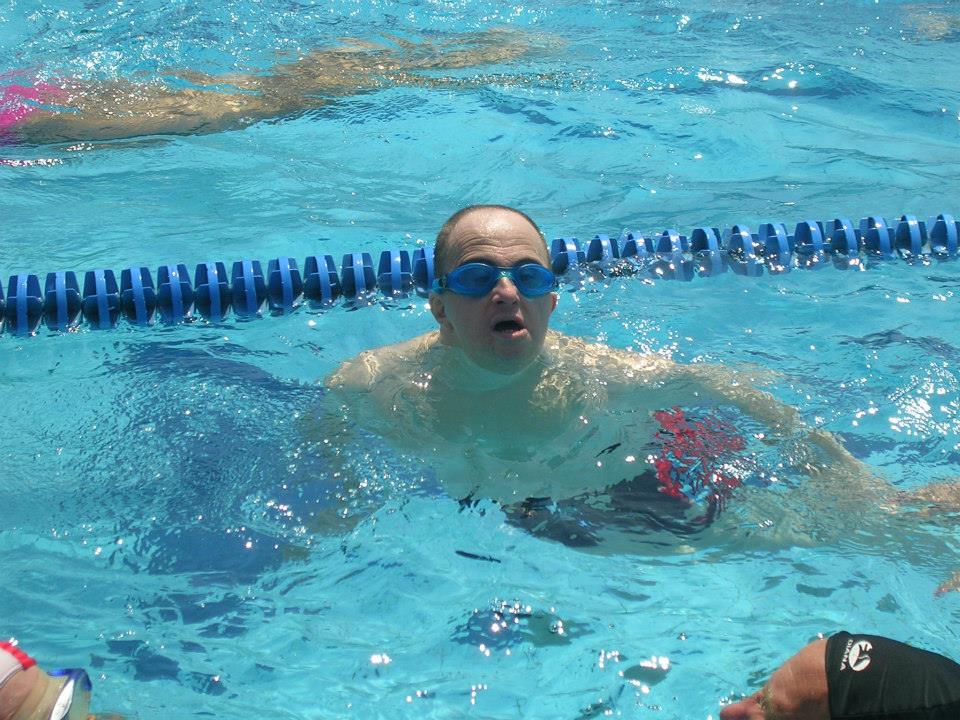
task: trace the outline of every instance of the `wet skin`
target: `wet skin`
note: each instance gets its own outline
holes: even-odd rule
[[[39,106],[6,132],[20,142],[36,144],[78,141],[99,141],[155,135],[192,135],[239,129],[269,118],[293,118],[339,98],[396,86],[455,87],[485,84],[485,78],[443,77],[432,74],[436,70],[451,70],[511,61],[531,51],[534,36],[514,31],[493,29],[481,32],[454,34],[445,39],[414,42],[388,37],[383,44],[352,40],[339,47],[313,50],[292,61],[276,63],[266,71],[215,75],[191,70],[170,71],[166,76],[190,83],[193,87],[161,81],[95,80],[53,76],[44,85],[51,86]],[[33,84],[35,79],[24,78],[23,82]]]

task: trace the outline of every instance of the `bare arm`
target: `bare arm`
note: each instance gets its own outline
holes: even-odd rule
[[[738,373],[722,366],[710,365],[686,365],[674,364],[671,373],[676,379],[689,385],[690,389],[699,399],[729,403],[769,427],[770,435],[764,440],[772,441],[777,440],[808,444],[820,449],[833,471],[842,470],[858,476],[872,475],[864,465],[847,451],[831,432],[818,428],[812,428],[805,424],[796,408],[779,401],[770,393],[759,389]],[[808,461],[806,469],[813,474],[824,470]]]
[[[691,365],[674,364],[671,369],[671,375],[677,380],[689,385],[690,389],[698,399],[731,404],[768,427],[775,436],[786,436],[795,432],[803,426],[798,411],[793,407],[779,401],[770,393],[757,388],[739,374],[723,366],[699,364]]]
[[[960,482],[955,478],[930,484],[914,491],[894,493],[894,488],[862,462],[854,457],[829,431],[819,428],[811,428],[804,423],[796,409],[778,401],[772,395],[738,379],[735,373],[718,366],[676,366],[681,374],[696,375],[695,383],[700,383],[705,392],[724,399],[768,426],[775,436],[816,447],[822,452],[827,465],[821,466],[814,462],[808,463],[805,469],[813,475],[829,471],[831,477],[846,480],[841,486],[847,500],[852,490],[861,489],[874,501],[886,498],[890,509],[907,506],[920,507],[919,517],[930,518],[960,511]],[[960,573],[956,573],[949,589],[960,589]]]

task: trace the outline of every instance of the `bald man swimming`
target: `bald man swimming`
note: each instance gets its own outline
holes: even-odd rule
[[[483,204],[458,210],[442,227],[435,246],[436,281],[428,303],[439,328],[408,341],[366,352],[345,363],[326,380],[343,398],[361,394],[371,402],[349,403],[357,422],[420,454],[436,470],[446,490],[455,497],[487,496],[515,510],[515,522],[542,523],[547,513],[541,499],[572,499],[579,508],[568,542],[594,546],[611,511],[653,529],[698,529],[746,481],[735,466],[743,462],[748,442],[779,442],[790,451],[789,461],[810,475],[826,463],[859,465],[829,434],[803,426],[797,412],[723,367],[679,364],[660,354],[620,351],[548,329],[559,298],[544,237],[532,218],[513,208]],[[717,405],[733,406],[763,427],[750,439],[713,411]],[[583,518],[597,512],[597,533]]]

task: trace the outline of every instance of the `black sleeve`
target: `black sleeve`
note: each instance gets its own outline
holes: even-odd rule
[[[826,649],[826,666],[831,720],[957,720],[960,716],[960,665],[942,656],[882,637],[869,635],[857,635],[841,632],[829,638]]]

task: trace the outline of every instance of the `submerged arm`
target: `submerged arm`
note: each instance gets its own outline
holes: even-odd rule
[[[771,432],[766,440],[780,440],[811,445],[819,449],[833,471],[841,469],[857,475],[871,475],[865,466],[848,452],[831,432],[818,428],[812,428],[804,423],[797,409],[778,400],[770,393],[757,388],[738,374],[725,367],[712,365],[687,365],[673,364],[671,371],[673,379],[687,385],[691,393],[700,400],[728,403],[765,425]],[[806,461],[807,470],[814,473],[824,470]]]
[[[362,420],[357,417],[363,400],[362,395],[339,389],[328,389],[313,407],[298,420],[297,427],[301,441],[297,454],[304,456],[303,465],[306,471],[293,481],[302,487],[298,492],[312,498],[313,502],[306,504],[310,512],[303,516],[303,524],[312,532],[328,535],[336,535],[350,530],[379,508],[381,501],[376,483],[371,480],[370,472],[375,466],[370,456],[378,450],[371,450]]]

